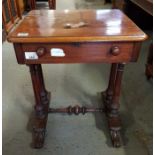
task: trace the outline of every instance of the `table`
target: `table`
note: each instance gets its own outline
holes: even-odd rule
[[[35,99],[35,121],[33,129],[34,137],[34,147],[39,148],[43,147],[48,114],[49,113],[64,113],[75,114],[77,115],[81,113],[84,114],[87,112],[105,112],[112,141],[114,147],[119,147],[121,144],[120,136],[121,124],[119,112],[119,100],[121,88],[121,82],[125,64],[131,62],[136,62],[140,51],[141,44],[147,37],[129,18],[120,11],[115,9],[111,10],[77,10],[73,11],[67,10],[62,11],[46,10],[34,10],[29,13],[17,27],[17,28],[10,33],[7,40],[13,43],[18,64],[29,65]],[[75,107],[59,108],[57,109],[49,108],[50,97],[50,93],[46,90],[42,71],[41,64],[67,63],[112,63],[108,87],[102,94],[103,98],[104,108],[95,108],[81,107],[77,105]]]
[[[55,9],[56,7],[56,0],[48,0],[50,10],[51,9]],[[29,0],[29,3],[31,10],[36,9],[36,0]]]

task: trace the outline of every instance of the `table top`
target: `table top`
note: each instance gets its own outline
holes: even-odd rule
[[[28,14],[15,29],[10,32],[8,36],[8,41],[16,43],[28,43],[43,42],[41,43],[48,42],[83,42],[94,41],[98,42],[103,41],[107,42],[110,41],[142,41],[146,39],[146,34],[135,25],[124,13],[119,10],[113,9],[107,10],[73,10],[75,11],[67,10],[62,11],[46,10],[34,10],[28,13]]]

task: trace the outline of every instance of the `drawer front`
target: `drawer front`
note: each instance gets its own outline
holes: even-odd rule
[[[81,63],[102,62],[110,62],[108,63],[117,62],[128,62],[131,60],[133,49],[133,44],[131,43],[67,43],[61,44],[57,43],[49,44],[24,44],[22,45],[23,57],[24,63],[29,64],[50,63]],[[31,54],[35,54],[34,58],[33,55],[31,58]],[[29,57],[25,55],[30,55],[30,57]]]

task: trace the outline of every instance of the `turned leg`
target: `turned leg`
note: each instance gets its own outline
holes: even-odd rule
[[[109,127],[112,140],[113,146],[115,147],[119,147],[121,144],[121,139],[120,135],[121,123],[119,113],[119,100],[121,88],[121,84],[124,67],[124,64],[120,63],[117,67],[117,71],[114,84],[112,100],[111,101],[110,107],[109,111],[110,110],[107,117],[108,117],[108,123]]]
[[[114,63],[111,65],[111,69],[109,78],[109,82],[107,90],[103,93],[104,97],[103,95],[105,110],[107,114],[109,112],[110,104],[112,101],[113,94],[115,83],[116,76],[117,70],[117,68],[118,64]]]
[[[47,120],[49,105],[49,96],[45,88],[43,76],[41,65],[37,65],[33,64],[35,65],[29,65],[32,82],[35,98],[35,103],[36,101],[35,108],[35,121],[33,129],[34,133],[33,134],[33,143],[35,148],[41,148],[43,146],[44,142],[45,133]]]
[[[56,8],[56,0],[48,0],[49,6],[49,8],[55,10]]]

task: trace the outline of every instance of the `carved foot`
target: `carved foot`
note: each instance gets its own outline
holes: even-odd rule
[[[34,120],[33,136],[33,147],[37,149],[42,148],[44,144],[45,135],[46,131],[46,127],[48,115],[49,104],[50,98],[50,93],[48,93],[44,99],[45,99],[44,101],[46,101],[46,104],[43,104],[43,105],[41,109],[36,109],[36,114]],[[42,101],[43,103],[43,99]]]
[[[113,146],[117,148],[121,146],[121,140],[120,131],[118,130],[111,130],[110,132],[113,145]]]
[[[121,146],[122,142],[121,135],[120,130],[121,132],[121,121],[119,116],[117,117],[108,117],[108,124],[111,138],[113,146],[116,148]]]
[[[44,143],[45,135],[45,129],[40,129],[42,128],[38,129],[35,129],[34,127],[34,148],[42,148]]]

